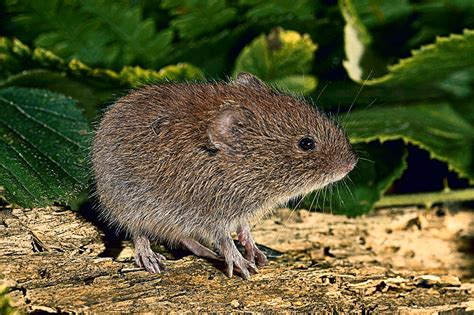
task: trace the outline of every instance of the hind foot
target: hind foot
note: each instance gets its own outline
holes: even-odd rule
[[[265,255],[258,249],[252,236],[248,224],[242,224],[237,231],[240,244],[244,247],[245,251],[245,258],[252,263],[256,264],[258,267],[262,267],[266,265],[268,261]]]
[[[135,261],[138,266],[152,273],[159,273],[163,270],[165,270],[165,266],[164,261],[167,259],[162,255],[153,251],[151,248],[149,239],[142,235],[132,238],[135,246]]]
[[[238,250],[229,234],[220,240],[220,246],[221,254],[224,258],[226,266],[226,271],[228,276],[232,278],[234,269],[239,272],[243,279],[249,279],[251,274],[257,273],[258,270],[255,264],[245,259]]]
[[[215,260],[221,260],[221,258],[214,252],[197,241],[193,239],[188,238],[181,240],[181,242],[182,246],[186,249],[191,252],[195,255],[199,257]]]

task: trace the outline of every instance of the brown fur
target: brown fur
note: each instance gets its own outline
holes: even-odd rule
[[[326,185],[345,176],[354,166],[357,159],[343,131],[325,116],[303,101],[271,90],[251,75],[241,74],[236,82],[207,84],[173,83],[149,86],[135,91],[117,101],[105,115],[96,134],[93,147],[93,162],[98,196],[102,204],[101,213],[109,221],[132,235],[142,234],[153,240],[175,244],[183,238],[191,238],[210,245],[224,235],[234,231],[238,225],[253,220],[268,212],[278,204]],[[315,139],[316,147],[313,152],[304,152],[298,146],[299,139],[309,135]]]

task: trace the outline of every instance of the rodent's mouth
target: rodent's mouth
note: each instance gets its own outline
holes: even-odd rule
[[[331,183],[336,182],[341,180],[348,175],[348,172],[342,172],[342,173],[335,175],[330,182]]]
[[[294,191],[288,198],[288,196],[283,198],[282,200],[285,199],[286,201],[296,196],[303,196],[308,194],[314,191],[320,190],[321,189],[332,183],[338,182],[348,175],[349,171],[342,171],[342,172],[334,174],[328,174],[322,178],[321,178],[316,182],[311,183],[311,182],[304,186],[299,188],[298,191]]]
[[[340,166],[337,172],[335,172],[333,176],[331,176],[326,185],[330,183],[333,183],[341,180],[345,177],[353,170],[357,163],[357,158],[354,157],[354,161],[352,161],[346,165]]]
[[[314,191],[320,189],[321,189],[330,184],[333,183],[337,182],[341,180],[348,175],[349,172],[343,171],[344,172],[337,173],[331,176],[326,177],[323,181],[314,185],[310,191]]]

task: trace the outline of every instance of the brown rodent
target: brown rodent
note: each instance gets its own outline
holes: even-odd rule
[[[163,256],[150,250],[150,242],[156,241],[187,248],[197,255],[215,259],[224,259],[229,277],[235,268],[245,279],[266,263],[266,257],[255,245],[249,230],[249,224],[291,198],[313,191],[342,178],[355,167],[357,159],[343,130],[324,115],[302,100],[274,91],[252,75],[241,72],[233,82],[205,84],[175,83],[148,86],[134,91],[118,100],[106,113],[95,136],[93,147],[93,166],[95,174],[97,194],[102,205],[100,212],[107,221],[128,233],[134,241],[137,264],[151,272],[160,272],[164,267]],[[245,259],[239,252],[231,237],[231,233],[236,231],[245,251]]]

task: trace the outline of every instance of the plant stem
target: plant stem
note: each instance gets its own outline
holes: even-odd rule
[[[385,196],[374,204],[376,208],[387,207],[399,206],[418,205],[423,205],[429,208],[435,203],[446,202],[458,202],[463,201],[474,200],[474,188],[467,188],[469,189],[457,190],[447,190],[438,192],[428,193],[406,194]]]

